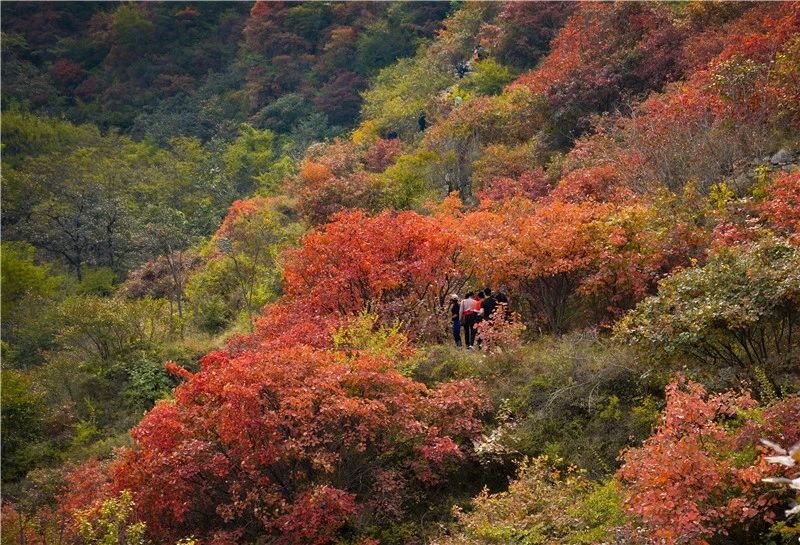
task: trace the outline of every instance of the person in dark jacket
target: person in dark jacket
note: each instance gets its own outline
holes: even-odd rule
[[[477,325],[483,321],[483,310],[482,306],[483,302],[483,290],[479,290],[473,297],[476,302],[475,313],[473,317],[471,330],[472,344],[477,344],[479,348],[481,345],[481,340],[478,335]]]
[[[509,301],[505,292],[505,289],[501,287],[498,293],[494,297],[496,305],[504,305],[505,311],[505,319],[510,321],[511,315],[510,317]]]
[[[450,307],[452,326],[452,332],[455,342],[456,347],[460,348],[462,346],[461,333],[460,308],[460,302],[457,294],[450,294],[451,305]]]
[[[497,301],[490,288],[485,288],[483,292],[484,298],[482,302],[483,316],[484,320],[490,320],[497,307]]]

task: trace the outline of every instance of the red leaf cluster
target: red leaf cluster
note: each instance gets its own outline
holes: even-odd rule
[[[734,534],[756,519],[774,520],[779,509],[778,491],[761,483],[761,479],[776,472],[763,459],[764,450],[757,446],[759,439],[765,438],[785,444],[792,444],[800,438],[800,399],[792,397],[761,407],[746,393],[729,392],[710,396],[701,385],[680,377],[667,387],[667,404],[660,427],[640,448],[628,450],[624,455],[624,464],[617,474],[627,493],[626,509],[640,519],[652,537],[669,544],[686,543],[699,544],[715,535]],[[757,410],[763,411],[762,418],[748,418],[746,426],[734,425],[737,416]]]
[[[479,416],[487,407],[474,385],[465,382],[430,389],[397,373],[392,362],[361,355],[351,359],[337,352],[306,347],[291,347],[275,350],[248,350],[232,356],[220,353],[204,358],[203,368],[175,390],[176,402],[162,402],[133,430],[134,446],[121,454],[110,469],[115,490],[132,490],[139,517],[147,523],[149,532],[162,542],[193,534],[207,538],[221,531],[236,531],[242,536],[271,535],[284,544],[329,543],[371,497],[383,497],[379,488],[391,472],[397,491],[436,482],[452,463],[462,458],[461,443],[480,434]],[[411,498],[396,497],[398,511]]]
[[[769,222],[779,230],[790,237],[794,241],[800,243],[800,171],[795,171],[790,173],[782,173],[773,181],[768,191],[768,198],[759,206],[762,212]]]

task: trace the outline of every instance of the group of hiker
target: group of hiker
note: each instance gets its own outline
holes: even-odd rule
[[[462,340],[461,329],[464,329],[463,344],[468,349],[472,349],[476,342],[480,343],[480,339],[476,339],[477,333],[477,324],[484,320],[491,320],[499,305],[503,305],[507,308],[508,298],[502,289],[494,295],[489,287],[476,292],[467,292],[462,300],[457,294],[451,294],[451,308],[452,332],[456,347],[462,347]]]

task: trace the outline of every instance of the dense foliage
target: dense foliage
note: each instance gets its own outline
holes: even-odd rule
[[[678,545],[787,544],[797,540],[800,394],[800,3],[312,2],[87,4],[4,2],[3,15],[2,381],[3,545],[454,544],[525,543]],[[477,326],[480,341],[472,351],[453,347],[450,294],[500,288],[510,301]]]
[[[667,403],[661,424],[641,448],[628,450],[624,455],[624,464],[618,474],[627,489],[626,507],[639,516],[654,538],[663,538],[669,543],[698,542],[716,535],[728,535],[736,541],[752,541],[779,517],[781,491],[764,483],[762,478],[774,472],[763,456],[766,450],[758,442],[758,437],[790,445],[800,440],[800,401],[795,395],[760,406],[747,393],[725,392],[710,397],[701,385],[679,379],[666,387]]]
[[[392,362],[364,355],[346,358],[334,352],[300,348],[277,351],[242,351],[233,356],[215,353],[202,359],[202,368],[175,391],[176,401],[160,403],[133,431],[134,447],[120,455],[111,469],[114,490],[131,490],[139,513],[155,539],[166,542],[190,535],[211,539],[249,540],[271,535],[281,543],[329,543],[335,536],[353,533],[352,529],[401,519],[410,503],[424,501],[417,489],[448,487],[442,481],[453,464],[465,456],[458,445],[481,431],[479,417],[485,406],[474,387],[467,383],[448,383],[431,390],[397,373]]]
[[[330,126],[352,126],[357,115],[366,78],[398,58],[413,54],[422,40],[431,36],[448,10],[447,3],[392,4],[346,4],[259,2],[251,6],[245,3],[166,3],[117,5],[60,3],[37,9],[20,1],[3,5],[5,101],[46,113],[66,112],[74,121],[89,122],[164,141],[173,136],[188,135],[207,139],[222,134],[231,134],[239,123],[247,121],[258,127],[315,138],[325,135]]]

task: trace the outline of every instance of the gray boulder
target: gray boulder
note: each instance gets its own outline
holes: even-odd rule
[[[777,152],[770,158],[770,162],[774,165],[781,165],[791,163],[793,160],[793,154],[790,150],[786,148],[782,148]]]

